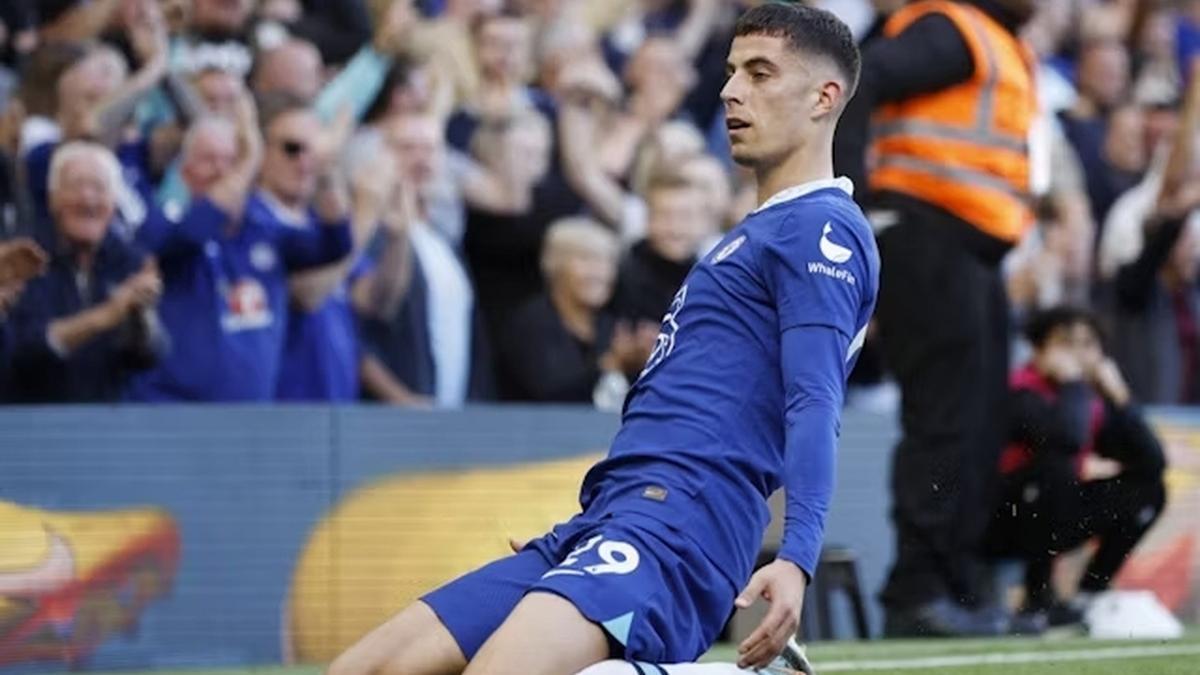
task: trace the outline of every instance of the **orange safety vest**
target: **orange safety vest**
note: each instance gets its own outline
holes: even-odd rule
[[[873,153],[876,163],[870,177],[870,189],[904,194],[944,209],[992,237],[1011,244],[1018,241],[1033,221],[1029,183],[1030,163],[1028,148],[1029,133],[1037,112],[1032,53],[1015,36],[981,10],[971,5],[943,0],[922,0],[900,10],[884,25],[885,36],[894,37],[923,16],[936,12],[949,18],[964,37],[976,66],[970,80],[939,91],[880,106],[873,121]]]

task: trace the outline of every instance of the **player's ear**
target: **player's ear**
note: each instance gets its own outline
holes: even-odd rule
[[[813,120],[822,119],[830,115],[836,115],[843,107],[844,87],[839,80],[829,79],[822,83],[817,92],[817,101],[813,111]]]

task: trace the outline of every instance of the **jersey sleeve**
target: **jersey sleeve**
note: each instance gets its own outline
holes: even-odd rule
[[[834,218],[816,215],[811,210],[783,218],[775,232],[764,241],[761,247],[761,263],[765,282],[776,306],[781,334],[792,328],[818,326],[832,328],[852,339],[858,332],[865,290],[870,282],[868,254],[854,228]]]
[[[872,283],[870,254],[858,228],[816,208],[789,213],[762,245],[761,262],[764,280],[775,305],[779,321],[782,384],[785,392],[785,462],[783,480],[786,498],[784,535],[778,557],[796,563],[811,579],[819,556],[826,517],[833,491],[839,419],[853,344],[861,329],[864,299]]]
[[[845,354],[850,340],[839,331],[822,325],[787,329],[781,340],[781,366],[785,396],[785,458],[783,480],[785,495],[785,519],[783,535],[778,557],[796,563],[812,580],[819,558],[827,514],[833,493],[836,468],[836,453],[845,383]]]

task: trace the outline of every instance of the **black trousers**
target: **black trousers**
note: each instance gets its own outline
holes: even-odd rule
[[[997,556],[1018,557],[1026,562],[1026,606],[1032,609],[1048,607],[1055,599],[1050,583],[1054,558],[1079,546],[1095,536],[1100,543],[1080,582],[1080,591],[1098,592],[1106,589],[1129,554],[1160,515],[1165,502],[1165,489],[1160,472],[1144,471],[1135,465],[1126,465],[1126,471],[1112,479],[1080,482],[1070,458],[1052,457],[1003,479],[1003,496],[995,510],[988,538],[988,551]]]
[[[880,234],[881,290],[876,313],[886,362],[896,376],[902,392],[902,438],[894,452],[891,476],[892,514],[897,540],[895,560],[881,597],[888,610],[904,610],[947,595],[965,605],[976,605],[986,594],[987,567],[982,552],[983,537],[998,493],[997,464],[1005,436],[1009,325],[1007,300],[997,260],[976,253],[954,232],[970,226],[956,221],[902,212],[900,222]]]

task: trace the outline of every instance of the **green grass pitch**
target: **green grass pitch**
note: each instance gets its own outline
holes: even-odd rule
[[[1111,675],[1134,673],[1141,675],[1197,675],[1200,671],[1200,630],[1192,629],[1183,640],[1160,642],[1120,641],[1106,642],[1075,638],[1042,639],[873,641],[869,642],[827,642],[810,646],[808,654],[819,673],[930,673],[934,675]],[[297,666],[210,670],[146,671],[121,675],[320,675],[321,667]],[[717,646],[703,660],[733,661],[734,651],[732,646]]]

